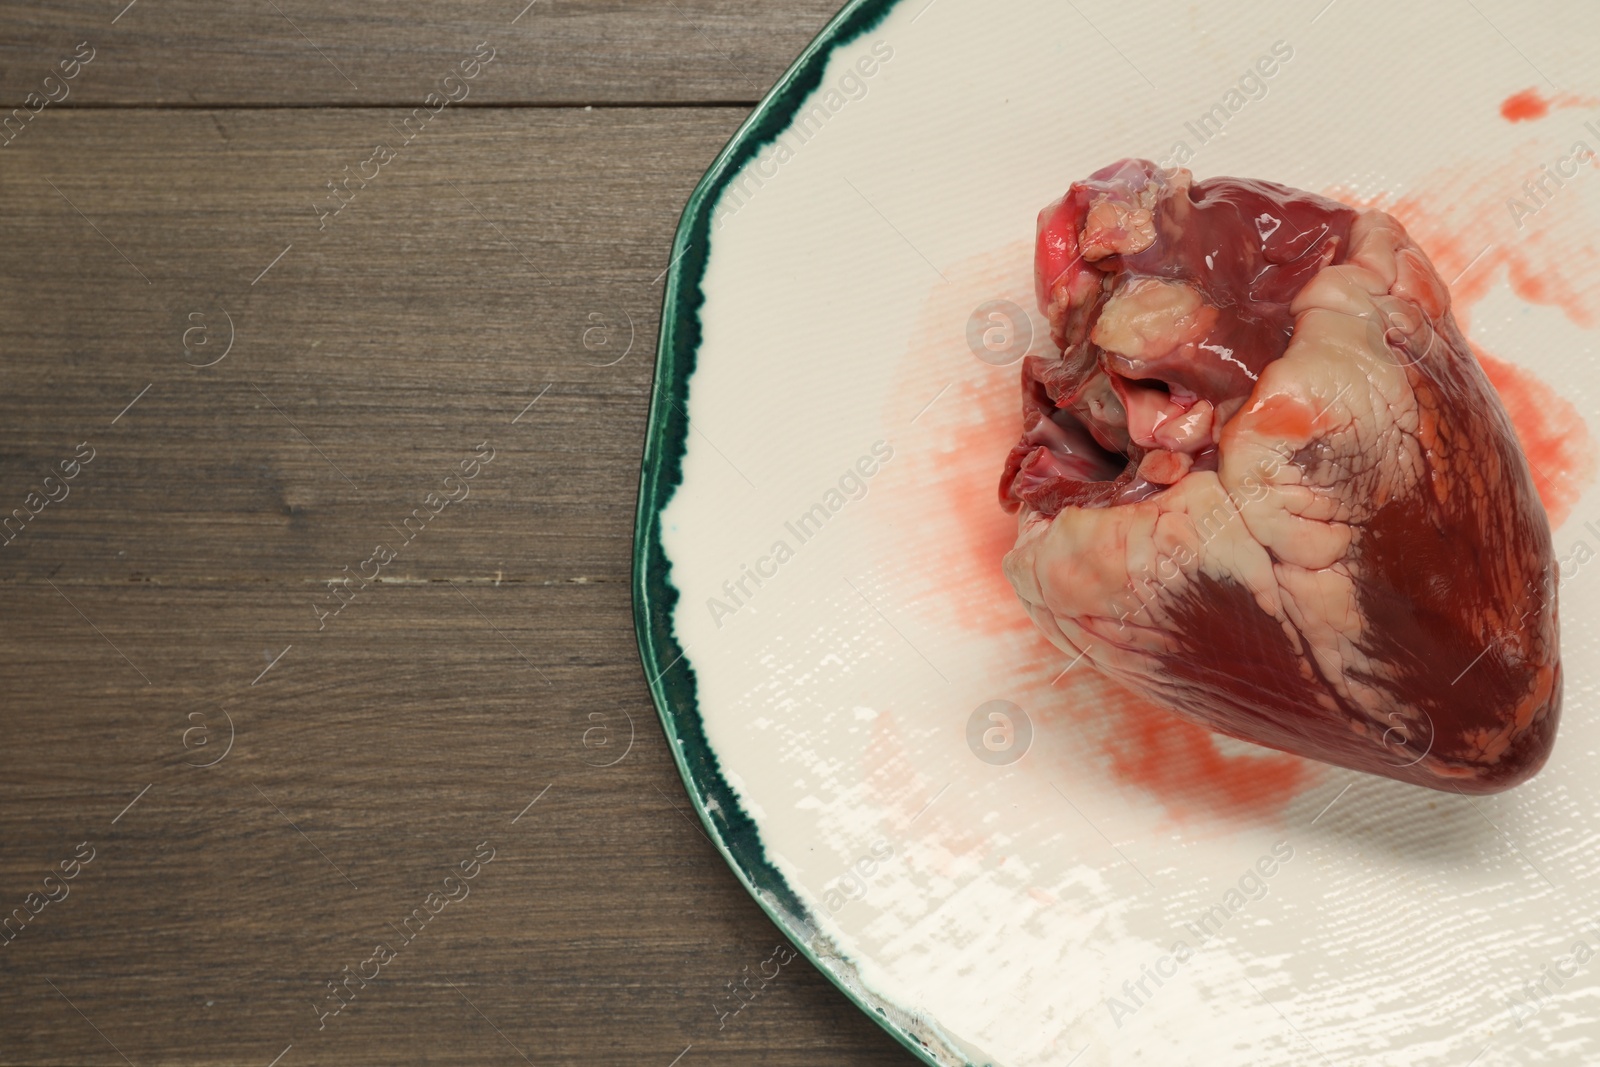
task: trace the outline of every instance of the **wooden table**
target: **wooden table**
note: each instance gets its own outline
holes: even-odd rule
[[[61,0],[0,3],[0,87],[12,111],[0,151],[5,216],[0,321],[1,706],[0,787],[0,1062],[36,1064],[771,1064],[909,1064],[913,1059],[804,964],[720,1030],[717,999],[781,940],[701,833],[646,692],[630,622],[631,531],[664,268],[680,208],[706,164],[839,0],[563,0],[460,2]]]

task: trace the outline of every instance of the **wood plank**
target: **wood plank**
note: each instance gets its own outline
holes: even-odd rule
[[[513,571],[540,580],[626,580],[631,513],[664,269],[678,205],[740,116],[737,112],[510,111],[445,113],[320,232],[312,206],[318,179],[367,154],[388,128],[385,112],[62,113],[58,138],[0,158],[0,181],[31,206],[14,219],[15,283],[0,295],[0,351],[12,354],[0,410],[0,472],[9,491],[6,515],[84,440],[96,451],[60,504],[47,506],[1,553],[4,567],[64,564],[69,580],[95,547],[116,543],[97,573],[142,582],[234,580],[290,571],[311,582],[359,566],[379,539],[399,540],[408,518],[484,440],[497,452],[459,508],[443,511],[385,576],[405,580],[488,535]],[[585,349],[594,314],[617,329],[609,348]],[[616,366],[602,366],[625,341],[632,321],[634,346]],[[193,368],[220,355],[232,321],[233,348],[215,367]]]
[[[838,0],[801,0],[753,4],[736,0],[574,0],[506,0],[470,5],[401,0],[375,5],[346,1],[276,0],[272,3],[220,5],[198,0],[53,0],[49,3],[5,2],[0,40],[0,102],[20,108],[29,92],[62,98],[61,110],[80,104],[255,105],[371,104],[419,106],[430,91],[464,93],[465,104],[754,101],[760,98],[839,6]],[[440,85],[482,41],[495,51],[495,60],[464,88]],[[70,82],[43,82],[86,41],[94,57]]]
[[[671,1064],[774,1064],[906,1064],[912,1059],[801,960],[724,1029],[714,1008],[726,985],[768,958],[779,937],[697,828],[649,700],[632,636],[629,587],[633,506],[661,287],[678,206],[744,112],[700,108],[631,110],[447,110],[321,231],[309,204],[321,182],[370,150],[395,114],[354,110],[60,111],[31,141],[0,152],[0,181],[14,204],[0,261],[0,490],[15,507],[86,440],[95,456],[0,552],[0,648],[8,740],[0,751],[0,890],[9,911],[86,841],[95,858],[0,951],[0,1058],[9,1063],[271,1063],[388,1063]],[[314,606],[344,565],[358,566],[485,439],[496,452],[463,499],[428,519],[390,568],[320,629]],[[496,859],[409,942],[393,929],[486,840]],[[387,940],[396,958],[318,1029],[328,984]],[[214,367],[187,366],[182,336],[195,312],[215,332],[225,310],[234,322],[234,348]],[[631,314],[635,345],[620,363],[583,345],[584,329]],[[615,767],[606,763],[632,723],[633,746]],[[609,750],[594,746],[596,724],[615,731]],[[192,333],[189,364],[213,358]]]

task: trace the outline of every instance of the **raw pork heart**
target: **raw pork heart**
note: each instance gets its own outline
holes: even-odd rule
[[[1562,688],[1550,528],[1508,419],[1449,312],[1449,294],[1429,261],[1394,218],[1270,183],[1219,177],[1193,184],[1190,173],[1127,160],[1099,171],[1041,213],[1036,265],[1038,296],[1060,355],[1024,362],[1024,435],[1005,463],[1000,499],[1019,514],[1019,535],[1003,569],[1036,623],[1054,644],[1193,721],[1235,738],[1415,784],[1473,794],[1501,791],[1528,779],[1545,763],[1556,733]]]

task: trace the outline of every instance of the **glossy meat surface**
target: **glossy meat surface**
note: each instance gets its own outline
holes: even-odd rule
[[[1057,354],[1023,363],[1023,436],[1007,458],[999,494],[1019,518],[1018,539],[1004,570],[1037,625],[1056,644],[1185,717],[1222,733],[1330,763],[1452,792],[1493,793],[1528,779],[1544,764],[1554,741],[1562,691],[1550,528],[1509,420],[1449,313],[1449,293],[1426,257],[1393,218],[1270,183],[1227,178],[1193,182],[1189,173],[1126,160],[1099,171],[1041,213],[1035,274]]]

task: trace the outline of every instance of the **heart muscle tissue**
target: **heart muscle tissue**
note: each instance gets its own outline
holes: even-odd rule
[[[1265,181],[1193,176],[1130,159],[1099,170],[1040,213],[1036,255],[1037,295],[1053,344],[1023,361],[1021,438],[1006,457],[999,498],[1019,519],[1004,571],[1032,619],[1055,645],[1185,718],[1228,736],[1356,770],[1465,795],[1498,792],[1531,778],[1547,760],[1557,731],[1562,690],[1551,530],[1511,423],[1450,312],[1450,294],[1429,260],[1393,217]]]

